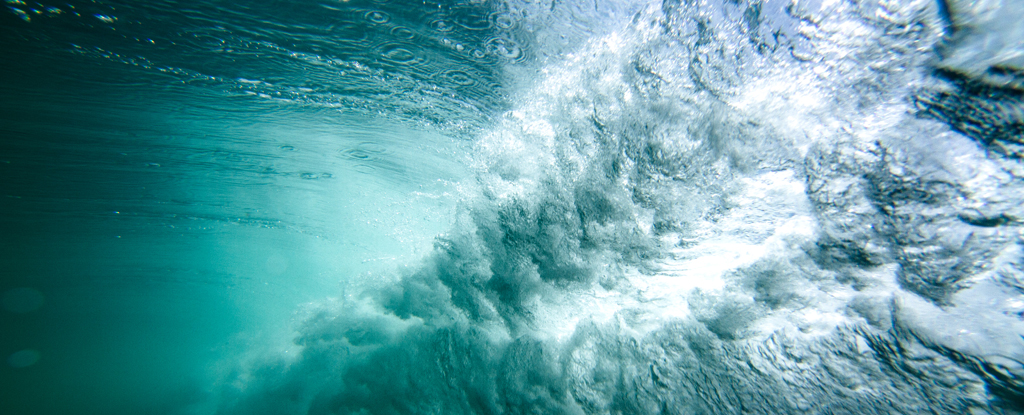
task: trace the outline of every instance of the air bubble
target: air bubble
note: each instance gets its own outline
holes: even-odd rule
[[[370,11],[365,14],[365,18],[370,21],[377,24],[383,24],[389,22],[391,18],[388,14],[381,11]]]
[[[513,19],[511,14],[507,13],[495,13],[492,18],[494,26],[500,29],[508,29],[512,28],[515,22]]]
[[[502,37],[496,37],[488,40],[486,43],[488,51],[493,55],[512,60],[518,60],[522,55],[522,51],[519,45],[515,42],[509,39]]]
[[[431,28],[439,32],[446,33],[451,31],[455,28],[451,24],[444,20],[435,20],[430,23]]]

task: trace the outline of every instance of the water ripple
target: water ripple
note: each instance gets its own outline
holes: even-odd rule
[[[471,86],[477,83],[473,77],[467,73],[460,70],[449,70],[441,75],[447,80],[459,86]]]
[[[432,29],[438,32],[445,33],[452,32],[456,27],[451,23],[443,19],[438,19],[433,21],[428,24]]]
[[[514,61],[520,61],[523,57],[523,53],[519,44],[513,40],[506,37],[494,37],[489,39],[485,43],[487,52],[502,59]]]
[[[387,62],[408,66],[420,64],[426,61],[426,58],[416,51],[416,47],[412,45],[399,43],[386,43],[375,48],[380,57]]]
[[[502,30],[506,30],[510,29],[515,26],[515,20],[511,13],[504,12],[496,12],[491,15],[489,19],[493,22],[493,26],[497,28]]]
[[[459,122],[481,122],[507,105],[501,88],[508,65],[530,65],[537,56],[547,56],[534,44],[544,39],[582,38],[565,24],[577,8],[569,3],[555,8],[541,2],[449,2],[438,4],[376,0],[366,1],[232,3],[199,1],[184,6],[174,1],[131,2],[126,0],[96,0],[58,9],[24,2],[8,2],[7,22],[12,23],[5,44],[25,44],[25,49],[51,56],[71,52],[112,69],[122,65],[124,82],[135,82],[144,74],[167,84],[184,85],[232,98],[353,111],[424,120],[475,120]],[[543,39],[538,31],[550,32]]]
[[[487,30],[492,28],[492,23],[488,15],[483,15],[467,14],[458,19],[456,23],[461,27],[470,30]]]
[[[383,11],[372,10],[365,13],[364,17],[369,21],[376,24],[383,24],[387,23],[391,20],[391,16]]]
[[[403,26],[395,26],[390,30],[391,35],[395,37],[400,39],[411,40],[416,37],[416,33],[411,29],[407,27]]]

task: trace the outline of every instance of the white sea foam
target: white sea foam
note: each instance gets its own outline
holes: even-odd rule
[[[475,183],[464,185],[464,215],[418,268],[405,272],[396,285],[367,293],[357,304],[316,314],[300,330],[301,360],[259,372],[261,387],[236,393],[225,410],[336,413],[636,413],[790,413],[811,410],[830,413],[1016,411],[1024,389],[1020,212],[1021,185],[1013,163],[939,119],[921,117],[914,96],[922,88],[945,88],[926,65],[943,36],[941,10],[929,2],[750,3],[709,0],[665,3],[637,13],[629,26],[592,39],[561,60],[550,60],[510,110],[476,140]],[[294,392],[285,404],[266,397],[282,389]]]

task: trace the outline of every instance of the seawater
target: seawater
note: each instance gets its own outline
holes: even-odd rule
[[[1012,1],[690,0],[654,2],[511,1],[79,2],[46,3],[10,0],[0,14],[0,342],[0,414],[356,414],[1019,413],[1024,410],[1024,180],[1024,26],[1019,22],[1024,6]]]

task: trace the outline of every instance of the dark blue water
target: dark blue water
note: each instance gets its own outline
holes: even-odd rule
[[[1012,1],[714,1],[617,2],[531,1],[66,2],[51,4],[11,0],[0,17],[0,414],[348,414],[1019,413],[1024,411],[1024,59],[1024,8]]]

